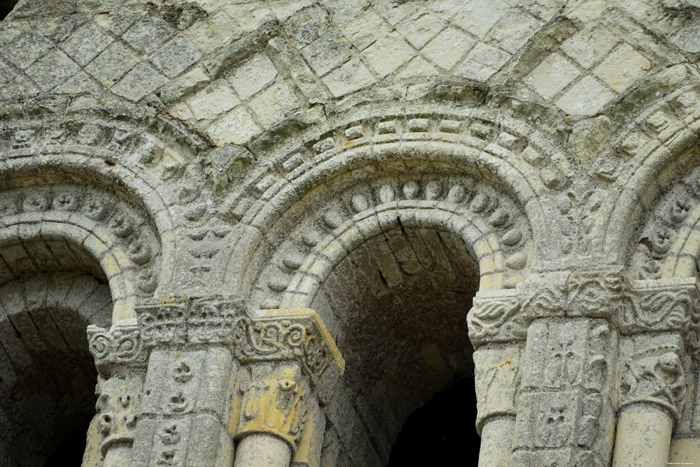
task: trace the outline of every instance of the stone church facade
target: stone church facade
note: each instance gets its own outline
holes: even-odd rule
[[[694,0],[22,0],[0,27],[0,465],[41,466],[69,437],[87,438],[84,466],[386,466],[395,439],[408,415],[459,376],[475,377],[481,466],[663,466],[670,462],[700,463],[700,297],[697,278],[700,240],[700,1]]]

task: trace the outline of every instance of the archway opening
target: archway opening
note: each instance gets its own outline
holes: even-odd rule
[[[440,424],[431,428],[434,435],[452,440],[455,426],[451,422],[456,413],[442,411],[440,399],[451,397],[445,391],[452,387],[453,399],[474,412],[472,347],[469,341],[465,319],[479,284],[479,267],[463,240],[450,232],[430,227],[409,229],[399,223],[399,227],[374,236],[355,249],[336,266],[321,286],[310,306],[328,316],[330,312],[339,323],[336,341],[346,361],[346,373],[344,377],[348,397],[362,424],[354,434],[346,433],[345,427],[336,427],[343,442],[356,448],[364,443],[372,452],[355,461],[369,465],[387,465],[398,435],[405,424],[412,425],[411,414],[420,420],[421,411],[430,418],[444,419]],[[475,435],[475,414],[460,422]],[[412,447],[425,452],[434,450],[424,441]],[[342,437],[357,436],[363,431],[367,440],[343,440]],[[340,453],[355,458],[358,453]],[[428,402],[440,393],[432,405]],[[455,397],[466,388],[467,393]],[[474,463],[479,458],[475,452]]]
[[[474,377],[456,378],[453,386],[436,394],[431,400],[411,414],[403,426],[394,443],[390,457],[389,466],[424,465],[451,465],[455,459],[464,458],[468,460],[478,459],[480,443],[480,439],[474,425],[477,413]]]
[[[0,245],[0,432],[0,465],[19,466],[79,465],[83,457],[87,429],[95,411],[95,387],[97,376],[92,357],[89,352],[86,331],[88,324],[110,325],[112,309],[112,300],[107,278],[96,260],[80,246],[62,239],[36,236]]]

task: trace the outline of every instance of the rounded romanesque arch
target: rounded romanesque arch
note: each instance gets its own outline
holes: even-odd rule
[[[112,323],[134,318],[134,306],[140,300],[153,296],[162,277],[161,272],[168,254],[161,246],[162,233],[172,231],[167,210],[152,188],[133,172],[113,159],[78,153],[67,154],[21,155],[16,150],[0,163],[0,333],[0,359],[4,368],[0,389],[3,395],[2,430],[9,433],[0,447],[0,463],[11,465],[41,465],[62,460],[76,464],[82,459],[87,428],[95,412],[95,385],[97,374],[88,347],[86,328],[91,324],[107,327]]]
[[[303,212],[337,193],[335,184],[353,184],[365,177],[376,177],[384,173],[419,174],[431,172],[465,174],[493,183],[517,202],[533,232],[533,262],[560,248],[559,242],[563,235],[558,221],[548,218],[547,212],[553,212],[554,195],[566,189],[570,169],[567,157],[553,139],[516,120],[510,120],[487,109],[467,108],[458,111],[433,104],[428,108],[413,109],[369,108],[352,112],[324,127],[307,132],[301,139],[302,143],[291,141],[283,145],[265,162],[251,169],[247,178],[250,182],[237,190],[228,200],[228,216],[238,224],[241,234],[228,263],[226,277],[246,295],[259,273],[259,268],[268,262],[270,252]],[[441,196],[446,197],[450,187],[446,186]],[[501,282],[493,284],[494,288],[501,287]]]
[[[555,246],[547,244],[538,250],[537,237],[549,238],[560,226],[543,220],[552,194],[566,187],[566,160],[545,137],[513,122],[487,120],[485,113],[472,109],[461,115],[378,113],[371,118],[350,119],[338,128],[314,132],[302,147],[289,148],[253,172],[251,184],[237,192],[229,212],[243,234],[229,262],[228,277],[240,277],[240,284],[254,313],[264,309],[309,307],[320,315],[347,361],[344,389],[332,403],[348,411],[345,424],[332,406],[326,412],[331,431],[345,442],[358,436],[372,445],[383,462],[387,461],[391,446],[407,416],[441,390],[451,386],[455,378],[473,377],[472,350],[464,321],[477,290],[513,290],[516,284],[529,276],[540,254]],[[560,156],[560,166],[545,163]]]
[[[692,187],[693,169],[698,164],[698,133],[700,114],[700,88],[695,84],[684,86],[654,102],[615,139],[606,158],[619,159],[614,185],[600,213],[608,221],[598,224],[593,236],[601,242],[597,248],[605,257],[625,259],[638,278],[662,278],[688,274],[677,270],[681,251],[690,247],[688,241],[692,228],[692,215],[689,211],[695,203],[695,193]]]

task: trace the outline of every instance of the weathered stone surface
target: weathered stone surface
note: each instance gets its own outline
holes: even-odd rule
[[[408,415],[459,377],[474,377],[482,443],[479,465],[634,465],[692,460],[700,434],[698,262],[700,255],[700,167],[699,2],[695,0],[428,0],[141,1],[135,0],[26,0],[0,23],[0,432],[0,464],[42,465],[83,419],[91,419],[84,465],[387,465],[394,440]]]

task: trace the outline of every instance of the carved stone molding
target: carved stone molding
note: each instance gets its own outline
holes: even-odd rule
[[[143,344],[143,340],[141,336],[141,331],[134,320],[128,320],[128,324],[123,321],[109,330],[92,325],[88,325],[87,332],[90,351],[95,361],[95,365],[103,376],[107,377],[115,370],[115,366],[123,366],[139,368],[145,368],[148,357],[147,351]]]
[[[302,435],[304,427],[309,417],[309,410],[307,398],[308,388],[301,370],[297,364],[281,364],[264,378],[255,377],[243,386],[243,398],[236,438],[239,439],[249,434],[256,433],[268,433],[279,437],[285,440],[295,453]]]
[[[668,334],[664,335],[647,336],[643,335],[630,338],[623,346],[623,350],[627,355],[623,358],[621,368],[620,395],[620,408],[637,403],[646,403],[656,405],[667,411],[674,419],[676,423],[680,420],[680,416],[687,394],[687,386],[686,375],[689,365],[688,360],[684,355],[683,344],[678,336]]]
[[[204,299],[162,299],[137,306],[136,311],[144,342],[147,347],[166,346],[179,346],[220,345],[230,347],[240,362],[277,361],[293,360],[298,362],[314,383],[335,381],[344,370],[344,362],[333,340],[315,311],[307,309],[267,310],[258,318],[249,317],[240,298],[213,297]]]
[[[695,278],[678,278],[662,280],[628,281],[622,272],[602,270],[567,273],[553,273],[533,277],[518,287],[518,297],[522,303],[523,317],[527,323],[537,318],[562,316],[575,317],[604,318],[616,324],[622,334],[631,334],[647,332],[679,331],[692,342],[698,341],[698,312],[695,304],[699,296]]]
[[[112,445],[120,444],[133,445],[134,435],[138,419],[142,389],[142,380],[137,377],[129,377],[121,378],[115,377],[105,380],[100,380],[97,387],[98,397],[96,404],[96,416],[97,420],[96,427],[102,438],[101,449],[103,457]]]
[[[487,343],[520,341],[526,338],[527,328],[522,317],[521,306],[514,291],[485,293],[479,292],[473,301],[473,306],[467,317],[470,341],[476,347]]]

